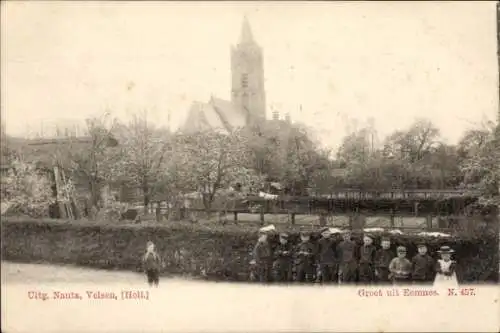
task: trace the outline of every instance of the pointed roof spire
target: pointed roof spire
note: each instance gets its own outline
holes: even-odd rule
[[[240,42],[241,44],[252,43],[254,42],[252,33],[249,21],[248,20],[247,15],[245,15],[243,19],[243,23],[242,28]]]

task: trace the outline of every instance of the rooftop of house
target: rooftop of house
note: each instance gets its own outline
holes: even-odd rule
[[[51,139],[42,138],[34,139],[29,139],[10,137],[7,140],[6,146],[19,154],[23,160],[32,163],[37,163],[46,166],[52,166],[55,164],[65,164],[69,151],[90,149],[92,142],[91,137],[70,137]],[[110,143],[117,143],[113,137],[114,142]],[[1,168],[5,168],[4,164]]]

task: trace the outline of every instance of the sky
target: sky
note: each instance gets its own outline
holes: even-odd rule
[[[416,117],[429,118],[440,128],[445,139],[451,143],[457,142],[464,131],[486,119],[495,120],[498,113],[498,73],[495,2],[279,2],[77,2],[36,2],[2,1],[1,40],[1,106],[7,132],[12,135],[26,135],[46,122],[80,121],[108,110],[116,117],[125,119],[135,112],[147,111],[148,117],[158,125],[167,125],[171,113],[170,126],[174,129],[185,120],[189,106],[194,100],[207,101],[211,95],[230,99],[230,46],[238,42],[244,14],[249,19],[254,37],[263,50],[268,118],[274,109],[290,113],[293,120],[311,126],[325,145],[337,148],[344,134],[372,120],[380,137],[409,126]]]

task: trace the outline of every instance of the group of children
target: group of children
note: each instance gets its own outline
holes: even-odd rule
[[[279,243],[273,247],[268,240],[268,234],[265,230],[260,232],[258,241],[254,249],[254,260],[252,260],[252,279],[262,282],[289,282],[293,281],[304,282],[343,283],[347,284],[357,282],[367,284],[375,283],[414,284],[431,284],[435,282],[456,282],[455,268],[456,264],[451,258],[453,250],[444,245],[438,252],[441,256],[440,260],[435,261],[428,253],[427,246],[423,243],[418,243],[418,253],[410,261],[407,257],[407,249],[403,246],[398,246],[395,255],[391,249],[390,239],[384,237],[381,241],[381,248],[377,249],[373,244],[373,239],[368,235],[363,236],[363,245],[359,246],[351,238],[351,232],[343,233],[343,240],[337,243],[329,229],[324,227],[321,231],[321,237],[315,244],[311,241],[309,232],[301,232],[299,245],[293,246],[288,239],[288,234],[282,232],[279,236]]]
[[[301,232],[299,245],[294,246],[288,239],[288,234],[282,232],[279,236],[279,243],[273,246],[269,243],[267,231],[261,231],[253,252],[252,279],[262,282],[308,282],[339,283],[346,284],[358,282],[368,284],[372,283],[417,284],[439,284],[448,286],[457,284],[455,269],[457,263],[450,258],[454,251],[447,246],[442,246],[438,252],[442,258],[436,261],[428,254],[427,246],[423,243],[418,243],[418,253],[410,261],[407,257],[407,249],[403,246],[398,246],[396,250],[396,257],[391,249],[390,239],[382,237],[381,248],[377,249],[373,244],[373,239],[368,235],[364,235],[361,247],[351,239],[351,232],[344,232],[342,241],[337,242],[328,228],[323,228],[321,232],[321,238],[316,242],[311,242],[311,232]],[[160,272],[164,266],[164,262],[156,250],[153,242],[149,241],[142,259],[143,268],[149,285],[158,287]]]

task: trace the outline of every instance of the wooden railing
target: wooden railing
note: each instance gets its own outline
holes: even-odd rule
[[[398,230],[404,233],[437,232],[452,234],[472,234],[481,229],[478,216],[451,215],[447,216],[425,215],[415,216],[408,214],[378,214],[370,216],[360,216],[355,214],[347,215],[342,214],[336,215],[314,215],[298,212],[255,212],[240,210],[211,210],[211,218],[206,215],[207,211],[199,208],[181,209],[181,216],[173,220],[190,220],[194,223],[207,220],[216,221],[223,224],[256,225],[274,224],[279,228],[283,227],[316,230],[320,227],[326,226],[342,228],[349,228],[353,230],[360,230],[368,228],[380,228],[386,231]],[[158,222],[165,220],[161,210],[156,216]],[[370,217],[381,218],[385,221],[369,221]],[[287,214],[279,218],[268,216],[277,214]],[[146,220],[155,219],[154,215],[150,215]]]
[[[390,191],[370,190],[344,189],[340,189],[328,194],[324,194],[318,195],[318,197],[325,198],[359,198],[363,199],[378,198],[394,199],[407,198],[430,198],[428,199],[436,198],[470,196],[478,196],[479,192],[463,189],[446,189],[442,190],[426,189],[419,189],[411,190],[407,189],[403,190],[388,190]]]
[[[244,199],[234,200],[221,206],[214,203],[211,212],[225,212],[234,214],[236,220],[239,213],[262,214],[322,215],[355,215],[363,212],[374,215],[421,217],[464,214],[467,206],[477,200],[472,192],[468,192],[461,190],[417,190],[382,192],[378,191],[362,191],[349,189],[337,191],[328,195],[295,197],[287,196],[279,196],[274,200],[267,200],[258,196],[249,196]],[[206,211],[201,201],[191,200],[189,205],[186,209],[195,212]],[[150,212],[153,212],[159,203],[150,208]]]

